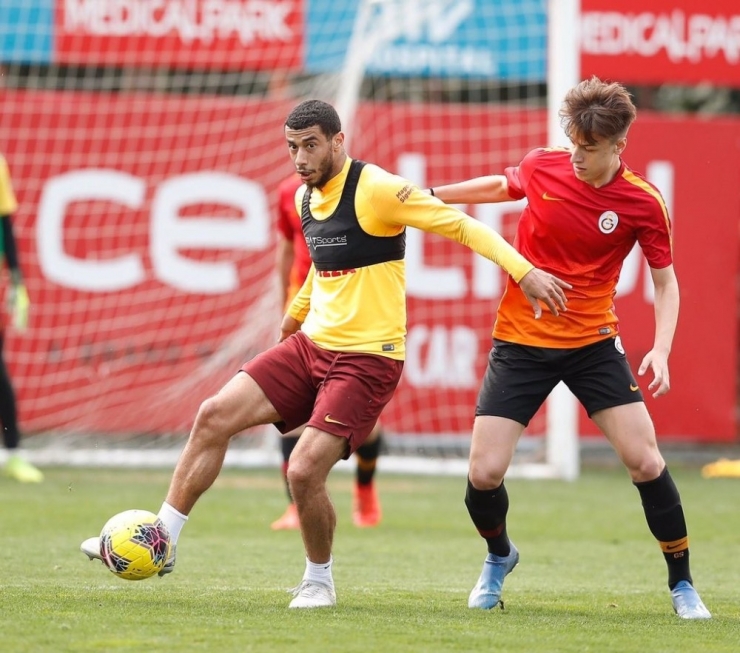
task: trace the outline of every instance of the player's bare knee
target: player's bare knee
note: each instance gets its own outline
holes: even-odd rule
[[[504,479],[505,469],[501,469],[481,461],[471,460],[468,473],[469,479],[474,488],[481,490],[492,489],[500,486]]]
[[[632,481],[637,483],[650,481],[656,479],[663,471],[666,465],[664,459],[659,455],[653,455],[649,456],[645,456],[631,464],[626,464],[631,477]]]
[[[191,436],[203,440],[228,438],[231,435],[223,432],[223,420],[218,399],[215,397],[211,397],[202,402],[197,413]]]
[[[295,498],[305,493],[314,486],[317,481],[315,470],[311,466],[306,464],[302,459],[299,458],[296,460],[291,459],[287,472],[287,479],[292,493]]]

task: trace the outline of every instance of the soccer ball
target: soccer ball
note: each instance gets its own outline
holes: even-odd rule
[[[155,575],[164,567],[170,552],[170,536],[167,527],[155,514],[144,510],[128,510],[115,515],[104,526],[100,535],[100,551],[105,565],[118,577],[128,580],[142,580]]]

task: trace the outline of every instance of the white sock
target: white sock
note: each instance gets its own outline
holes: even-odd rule
[[[182,514],[166,502],[164,502],[157,516],[164,522],[170,533],[171,544],[176,545],[179,538],[180,533],[185,523],[188,519],[188,516]]]
[[[319,564],[311,562],[307,557],[306,560],[306,568],[304,573],[303,580],[321,583],[333,587],[334,585],[332,574],[333,557],[330,556],[329,562]]]

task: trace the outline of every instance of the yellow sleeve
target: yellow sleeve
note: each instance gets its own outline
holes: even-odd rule
[[[5,158],[0,155],[0,215],[10,215],[16,212],[18,207],[17,201],[12,186],[8,166]]]
[[[367,180],[362,186],[367,203],[375,221],[390,226],[409,226],[431,233],[435,233],[458,242],[497,264],[518,282],[535,267],[496,231],[459,210],[422,191],[405,179],[386,172],[376,166],[365,166],[369,174]],[[372,226],[363,222],[362,227],[371,233]]]
[[[303,324],[310,308],[310,299],[313,286],[313,282],[315,271],[313,264],[312,264],[302,286],[288,307],[287,313],[299,322]]]

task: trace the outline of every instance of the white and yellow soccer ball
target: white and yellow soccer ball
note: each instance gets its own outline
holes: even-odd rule
[[[142,580],[155,575],[161,571],[167,561],[170,551],[170,537],[168,529],[158,516],[146,510],[127,510],[112,517],[104,526],[100,535],[100,551],[104,564],[118,577],[128,580]]]

